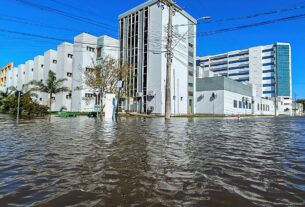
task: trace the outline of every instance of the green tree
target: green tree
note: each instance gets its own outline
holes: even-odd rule
[[[48,113],[48,107],[39,105],[36,101],[33,101],[33,98],[37,98],[37,94],[33,93],[32,89],[29,88],[28,85],[24,85],[21,90],[23,94],[20,100],[20,114],[23,114],[28,116],[32,116],[36,115],[37,116],[44,115]],[[17,90],[15,87],[12,87],[7,90],[10,91],[4,95],[6,96],[2,101],[1,111],[5,113],[17,114],[17,112],[18,98],[14,95]]]
[[[53,95],[58,94],[56,93],[67,92],[71,90],[67,87],[64,87],[63,84],[68,79],[61,79],[57,80],[56,78],[56,74],[52,71],[49,71],[48,76],[48,80],[47,78],[46,84],[40,81],[33,81],[29,84],[35,86],[31,89],[34,91],[38,91],[43,93],[47,93],[49,96],[48,104],[47,105],[50,109],[51,111],[52,107],[52,101]]]
[[[130,65],[126,64],[119,64],[119,62],[113,58],[108,56],[107,56],[98,60],[96,64],[94,62],[93,67],[84,69],[84,83],[92,89],[96,91],[97,89],[101,95],[101,99],[99,104],[101,104],[101,114],[103,111],[104,105],[103,100],[105,97],[107,93],[116,93],[118,80],[125,80],[130,69]]]

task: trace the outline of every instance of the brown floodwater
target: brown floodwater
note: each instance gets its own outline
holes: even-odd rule
[[[33,120],[22,120],[17,125],[14,119],[6,115],[0,115],[0,207],[12,206],[16,207],[33,206],[53,207],[70,206],[84,207],[113,206],[193,206],[223,207],[274,206],[305,206],[305,118],[255,118],[243,119],[238,123],[236,119],[197,119],[177,118],[167,122],[161,119],[123,118],[117,122],[98,120],[81,117],[70,119],[57,118]]]

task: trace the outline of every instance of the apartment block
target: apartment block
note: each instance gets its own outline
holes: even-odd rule
[[[86,70],[90,70],[94,66],[96,59],[97,37],[86,33],[82,33],[74,38],[72,71],[73,75],[72,84],[72,112],[90,112],[94,111],[95,101],[93,97],[95,92],[90,87],[85,84],[84,73]]]
[[[169,12],[168,7],[157,0],[150,0],[124,13],[119,16],[120,58],[121,64],[125,63],[130,64],[132,68],[129,73],[129,77],[125,81],[125,87],[126,95],[123,97],[124,109],[144,113],[165,114],[165,108],[166,62],[165,52],[166,47],[168,16]],[[187,25],[174,27],[174,47],[172,65],[171,89],[172,99],[172,114],[182,114],[195,113],[194,95],[196,91],[195,81],[196,37],[196,20],[187,13],[182,10],[174,14],[173,19],[173,25]]]
[[[14,68],[14,64],[12,62],[4,66],[0,69],[0,88],[4,88],[6,87],[7,77],[7,73],[13,69]]]
[[[276,99],[279,104],[277,106],[277,110],[282,114],[291,114],[292,110],[292,88],[291,65],[291,48],[289,43],[276,43],[275,44],[253,47],[248,49],[233,51],[221,54],[209,56],[199,57],[197,60],[197,76],[201,78],[209,71],[213,73],[216,76],[224,76],[243,83],[252,85],[256,90],[256,95],[262,97],[272,99]]]
[[[56,100],[55,105],[55,111],[60,111],[61,109],[65,109],[69,111],[71,111],[71,107],[72,101],[71,103],[72,95],[72,72],[73,52],[73,44],[65,42],[58,46],[57,51],[57,57],[56,78],[59,79],[66,79],[62,86],[65,87],[69,88],[71,90],[68,92],[64,92],[56,94],[55,99]]]
[[[44,78],[44,56],[39,55],[34,58],[34,73],[33,78],[34,80],[40,82],[38,81],[43,82]],[[37,99],[36,99],[39,104],[43,104],[43,93],[39,92],[36,92],[37,96],[38,95]]]

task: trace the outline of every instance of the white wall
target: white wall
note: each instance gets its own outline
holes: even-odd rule
[[[73,55],[73,63],[72,94],[72,111],[77,112],[90,112],[94,111],[94,107],[95,101],[94,99],[88,100],[84,100],[86,94],[93,94],[93,90],[88,87],[84,82],[84,72],[86,69],[86,67],[92,67],[96,59],[96,55],[97,37],[84,33],[82,33],[74,38]],[[94,52],[88,50],[88,47],[94,48]]]
[[[25,84],[29,84],[30,82],[34,80],[34,61],[32,60],[28,60],[27,62],[26,60],[25,69]]]
[[[43,81],[44,71],[44,57],[42,56],[36,56],[34,59],[34,72],[33,79],[38,82],[41,81]],[[43,97],[44,95],[40,92],[36,92],[38,96],[36,100],[38,103],[42,105],[42,104],[46,105],[47,104],[43,102]]]
[[[58,59],[56,72],[56,76],[58,80],[61,79],[66,79],[68,80],[64,82],[62,86],[65,87],[70,88],[68,89],[72,90],[72,77],[67,74],[72,74],[72,70],[73,50],[73,44],[69,43],[63,43],[57,47],[57,59]],[[55,111],[60,111],[61,107],[65,107],[67,111],[71,111],[71,99],[69,95],[72,92],[64,92],[56,94],[56,98]]]
[[[44,53],[44,62],[43,79],[44,83],[46,83],[48,79],[48,75],[50,70],[56,73],[57,61],[57,51],[53,50],[49,50]],[[46,105],[49,103],[49,94],[43,94],[43,104]],[[53,100],[52,102],[52,106],[51,111],[55,111],[55,108],[56,100]],[[54,94],[53,97],[55,97]]]
[[[23,86],[25,82],[25,66],[26,65],[22,64],[18,66],[18,73],[17,86],[17,90],[22,90],[23,88]]]

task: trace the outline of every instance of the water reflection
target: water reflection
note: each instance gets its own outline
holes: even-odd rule
[[[21,120],[19,126],[8,116],[0,115],[0,206],[131,206],[289,206],[301,206],[305,204],[305,118],[278,118],[244,119],[240,122],[234,119],[176,119],[166,122],[162,119],[153,119],[123,118],[117,123],[79,117],[75,119],[62,119],[54,117],[50,120]]]

